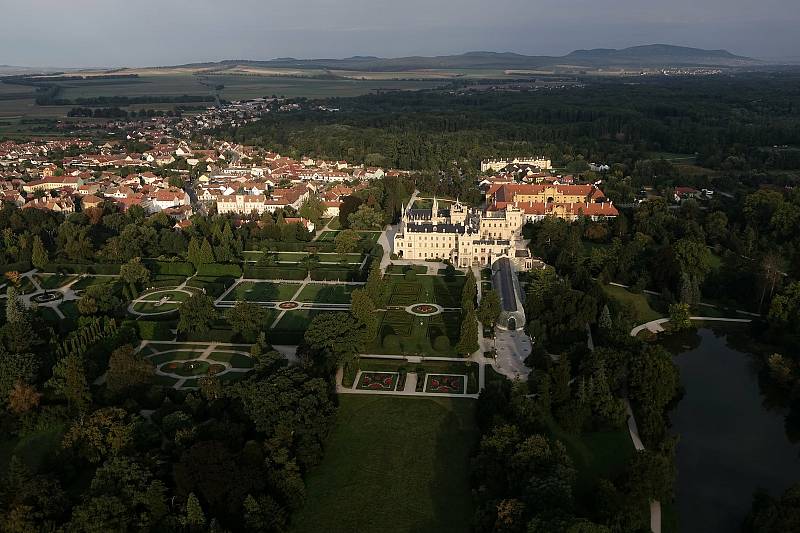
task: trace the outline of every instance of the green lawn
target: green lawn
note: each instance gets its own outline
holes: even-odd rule
[[[114,282],[116,278],[108,277],[83,276],[71,286],[71,289],[76,290],[82,290],[94,285]]]
[[[336,231],[332,231],[326,230],[320,236],[317,240],[318,241],[334,241],[336,236],[341,232],[337,230]]]
[[[611,478],[623,471],[633,455],[635,450],[626,427],[611,431],[602,431],[585,433],[578,435],[565,432],[551,420],[548,424],[551,436],[561,441],[566,447],[572,459],[577,470],[576,492],[578,496],[590,497],[590,493],[595,485],[598,478]]]
[[[462,532],[469,532],[473,511],[469,480],[469,457],[477,436],[474,420],[474,402],[470,400],[438,398],[433,399],[343,395],[340,400],[336,426],[328,440],[322,464],[308,474],[306,505],[294,516],[292,531],[299,533],[325,531],[329,533]]]
[[[65,285],[77,277],[72,275],[48,274],[38,274],[35,276],[41,288],[48,290],[53,290]]]
[[[251,301],[274,301],[281,302],[291,300],[294,295],[300,287],[300,283],[292,284],[288,283],[256,282],[245,281],[238,284],[226,297],[226,301],[236,301],[240,300]]]
[[[341,224],[338,216],[331,220],[327,227],[330,230],[340,230],[341,228]]]
[[[626,289],[621,287],[610,285],[602,285],[603,289],[609,297],[628,305],[632,308],[635,318],[638,323],[648,322],[666,316],[652,308],[651,303],[651,297],[644,294],[635,294],[630,292]]]
[[[299,295],[296,301],[305,302],[332,303],[339,303],[343,304],[350,303],[352,291],[361,286],[354,285],[342,285],[314,284],[312,283],[305,286]]]

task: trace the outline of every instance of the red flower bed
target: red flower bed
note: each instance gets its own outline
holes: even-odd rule
[[[359,380],[357,387],[358,389],[367,390],[393,391],[395,388],[397,375],[392,373],[370,372],[363,372]]]
[[[465,380],[464,376],[452,376],[436,375],[429,378],[428,386],[425,392],[442,393],[463,393]]]

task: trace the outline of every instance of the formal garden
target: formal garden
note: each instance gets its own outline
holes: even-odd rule
[[[186,389],[196,387],[198,379],[204,376],[213,375],[224,381],[241,379],[255,364],[249,352],[250,345],[198,343],[156,342],[145,342],[138,351],[156,367],[155,382],[163,386]]]
[[[357,385],[357,389],[362,390],[368,390],[382,392],[386,392],[395,391],[399,374],[395,373],[381,372],[361,372]]]
[[[464,394],[465,388],[466,376],[461,375],[427,374],[426,379],[425,392],[433,393],[456,394]]]

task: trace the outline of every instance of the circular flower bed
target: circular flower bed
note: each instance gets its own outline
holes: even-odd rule
[[[44,293],[32,296],[31,300],[36,303],[45,303],[54,301],[59,300],[63,297],[62,293],[58,292],[47,292],[49,293]]]
[[[290,310],[299,307],[299,305],[297,302],[289,301],[287,302],[283,302],[278,305],[279,308],[285,310]]]
[[[226,367],[223,365],[218,363],[214,363],[209,366],[208,373],[209,375],[213,375],[218,374],[225,371]]]
[[[161,371],[183,377],[192,377],[207,374],[211,366],[207,361],[197,360],[190,360],[188,361],[175,361],[167,363],[161,367]]]
[[[430,304],[419,304],[412,306],[411,310],[415,313],[422,315],[434,314],[439,311],[438,307]]]

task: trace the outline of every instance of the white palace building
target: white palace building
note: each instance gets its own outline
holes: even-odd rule
[[[422,261],[448,258],[456,267],[488,266],[505,256],[521,269],[531,269],[533,261],[521,232],[524,224],[524,211],[512,205],[500,211],[484,211],[467,207],[457,201],[447,209],[440,209],[438,202],[434,197],[431,209],[413,209],[404,207],[398,232],[394,237],[393,251],[401,259]]]

